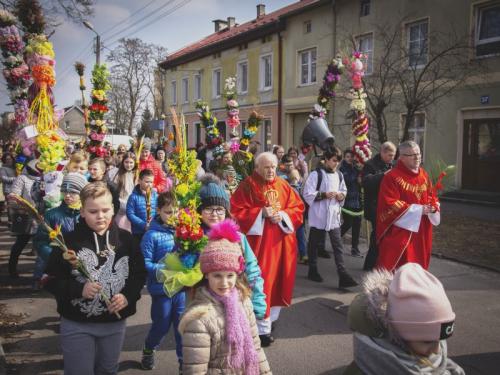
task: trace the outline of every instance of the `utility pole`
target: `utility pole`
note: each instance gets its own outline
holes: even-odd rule
[[[101,44],[101,40],[100,36],[96,31],[91,23],[87,21],[83,21],[84,26],[95,33],[96,35],[96,44],[95,48],[96,60],[96,65],[100,65],[100,56]]]

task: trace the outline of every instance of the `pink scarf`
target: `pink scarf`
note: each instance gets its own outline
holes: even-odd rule
[[[229,361],[231,368],[244,370],[246,375],[250,375],[259,374],[259,365],[257,352],[254,344],[249,322],[240,299],[239,291],[234,287],[228,296],[219,296],[210,290],[210,293],[215,299],[223,304],[225,312],[226,334],[226,340],[229,347],[230,356]]]

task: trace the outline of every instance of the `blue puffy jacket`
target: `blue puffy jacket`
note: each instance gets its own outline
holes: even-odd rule
[[[60,205],[47,211],[44,215],[45,222],[55,229],[56,225],[59,225],[63,234],[73,231],[76,223],[77,223],[80,216],[80,211],[77,209],[71,209],[63,201]],[[39,255],[46,263],[52,250],[48,233],[44,226],[40,225],[33,239],[33,245]]]
[[[146,196],[142,192],[138,184],[132,192],[127,202],[126,213],[127,217],[131,223],[132,231],[133,234],[142,234],[146,231],[146,227],[147,223],[146,220],[147,216],[146,211]],[[151,218],[154,218],[156,214],[157,200],[158,194],[153,188],[151,196]]]
[[[253,294],[251,298],[255,315],[257,319],[263,319],[265,315],[267,307],[266,300],[266,296],[264,292],[264,281],[262,277],[261,270],[256,257],[245,235],[240,232],[242,251],[243,249],[243,256],[245,260],[245,273]],[[202,225],[204,232],[208,232],[209,228],[204,225]]]
[[[147,282],[147,289],[151,295],[166,295],[163,288],[163,283],[158,282],[156,276],[156,271],[164,265],[157,262],[159,262],[168,253],[172,252],[174,248],[174,229],[166,226],[161,223],[159,218],[155,218],[151,223],[149,229],[142,238],[140,247],[143,254],[146,269],[148,273]]]

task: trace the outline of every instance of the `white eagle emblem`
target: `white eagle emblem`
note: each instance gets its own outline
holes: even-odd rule
[[[102,292],[109,298],[118,293],[122,290],[129,275],[129,256],[121,257],[114,265],[115,251],[109,251],[108,255],[104,264],[99,267],[99,260],[97,255],[92,250],[85,248],[78,252],[78,258],[84,265],[94,281],[102,284]],[[107,307],[100,293],[91,300],[82,298],[74,299],[71,302],[74,306],[79,305],[80,311],[88,317],[101,315],[107,311]],[[71,272],[76,276],[76,280],[82,283],[86,283],[87,279],[80,274],[76,269]]]

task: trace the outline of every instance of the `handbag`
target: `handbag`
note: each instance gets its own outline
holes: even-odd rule
[[[11,228],[10,228],[12,233],[19,235],[20,234],[30,234],[32,229],[33,221],[29,214],[18,212],[14,212],[12,216]]]

